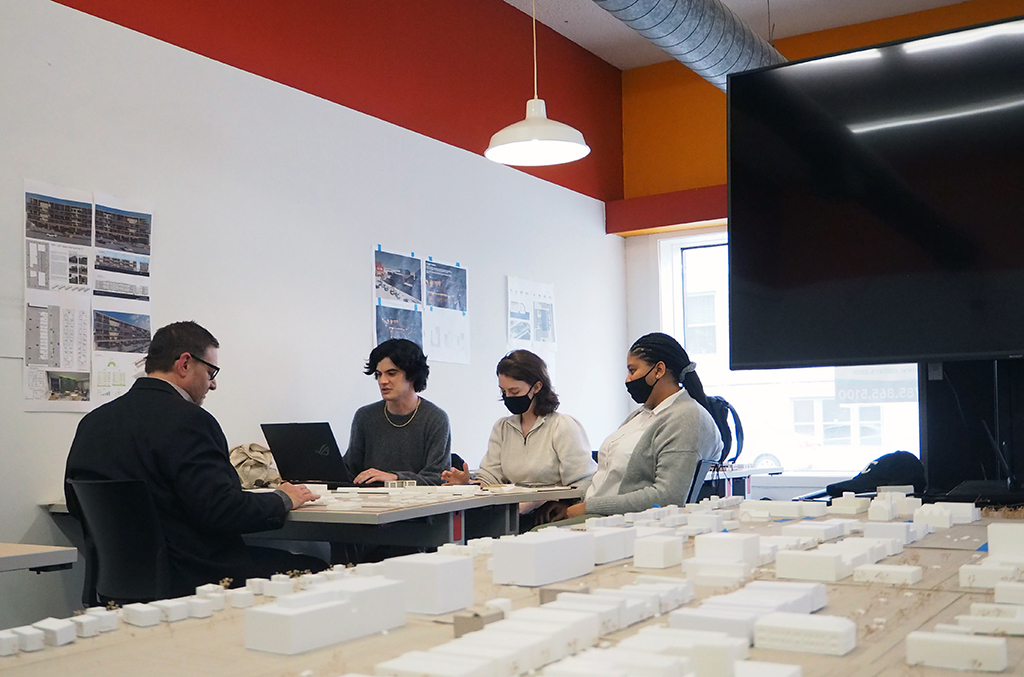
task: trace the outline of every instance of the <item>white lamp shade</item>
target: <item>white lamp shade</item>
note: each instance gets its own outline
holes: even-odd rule
[[[494,134],[484,155],[490,160],[504,164],[518,166],[546,166],[576,161],[588,155],[591,149],[586,145],[582,133],[570,126],[547,118],[545,102],[537,98],[527,101],[526,118],[503,129]]]

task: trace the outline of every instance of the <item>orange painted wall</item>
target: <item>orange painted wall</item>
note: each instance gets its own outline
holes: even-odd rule
[[[371,0],[364,2],[340,0],[56,0],[68,6],[241,69],[290,86],[475,153],[483,153],[493,132],[524,118],[526,101],[533,95],[531,18],[501,0]],[[527,170],[532,174],[598,199],[614,200],[622,198],[621,71],[551,30],[538,23],[539,95],[546,100],[549,117],[580,129],[593,150],[587,158],[569,165]]]
[[[624,193],[627,198],[726,184],[726,95],[675,61],[627,71],[623,73],[623,138]],[[974,0],[943,8],[776,40],[776,48],[791,61],[990,21],[1024,15],[1024,0]]]

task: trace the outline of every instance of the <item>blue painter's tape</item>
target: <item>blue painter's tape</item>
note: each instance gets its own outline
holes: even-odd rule
[[[428,256],[428,260],[430,261],[434,261],[433,260],[432,256]]]
[[[381,298],[378,297],[377,300],[377,305],[380,306],[381,304]]]
[[[985,543],[976,550],[979,552],[988,552],[989,548],[988,547],[988,543]]]
[[[415,258],[415,253],[413,252],[411,252],[410,255],[411,258]]]
[[[418,304],[414,304],[414,311],[419,311]]]
[[[460,263],[458,262],[455,263],[456,267],[460,267]]]
[[[381,246],[379,243],[377,246],[377,251],[381,251]]]

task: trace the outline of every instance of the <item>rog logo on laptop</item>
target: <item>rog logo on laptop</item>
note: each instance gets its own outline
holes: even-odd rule
[[[325,457],[329,455],[331,449],[325,444],[317,448],[313,449],[314,453]]]

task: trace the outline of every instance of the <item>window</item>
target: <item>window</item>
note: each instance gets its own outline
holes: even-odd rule
[[[659,241],[662,330],[680,339],[696,366],[706,392],[726,398],[737,408],[744,426],[745,446],[739,462],[763,465],[780,465],[789,471],[833,471],[853,474],[882,454],[901,449],[918,453],[919,443],[916,364],[733,371],[729,368],[728,322],[728,272],[727,233],[722,229],[701,229],[683,237],[665,238]]]

